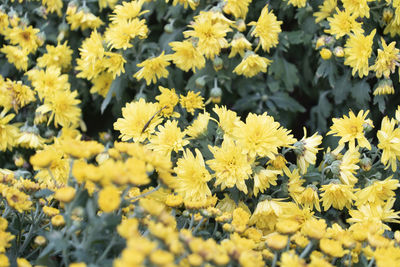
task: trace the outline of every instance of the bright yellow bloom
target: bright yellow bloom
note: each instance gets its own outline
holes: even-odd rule
[[[51,13],[52,13],[56,12],[59,17],[61,17],[62,13],[63,4],[62,0],[42,0],[42,5],[46,6],[46,12]]]
[[[46,98],[43,105],[39,106],[36,110],[36,112],[44,114],[50,112],[50,116],[48,122],[48,126],[54,117],[54,124],[56,127],[60,125],[64,127],[77,126],[79,122],[81,115],[81,109],[77,106],[81,101],[75,97],[79,94],[75,91],[71,92],[67,90],[57,91],[53,95]]]
[[[212,177],[206,169],[203,157],[200,151],[196,148],[196,155],[195,157],[191,151],[187,149],[188,150],[184,151],[183,157],[178,159],[177,165],[174,169],[177,175],[177,188],[174,190],[184,198],[184,200],[195,201],[199,201],[206,200],[207,197],[211,196],[211,192],[207,184],[207,182],[211,180]]]
[[[66,187],[58,188],[54,195],[54,198],[62,202],[67,203],[71,202],[75,196],[76,190],[75,188],[68,186]]]
[[[175,106],[177,105],[179,101],[179,97],[176,93],[174,88],[170,89],[159,86],[159,90],[162,93],[155,97],[158,102],[161,110],[162,108],[161,113],[164,117],[168,117],[172,116],[175,117],[179,117],[180,113],[175,113],[174,110]]]
[[[392,208],[396,199],[392,198],[388,200],[382,205],[372,204],[370,203],[357,207],[357,210],[350,210],[348,214],[352,217],[348,219],[347,218],[347,222],[352,223],[364,222],[373,221],[392,223],[400,223],[400,217],[399,215],[400,211],[395,212]],[[389,226],[383,226],[387,229],[390,230]]]
[[[119,118],[114,124],[114,129],[121,132],[120,138],[125,141],[132,139],[136,142],[142,142],[147,138],[155,131],[155,127],[162,122],[162,118],[160,116],[160,109],[158,104],[152,103],[146,103],[144,99],[140,99],[139,101],[135,102],[128,103],[122,110],[122,114],[123,118]]]
[[[302,233],[310,238],[315,239],[319,239],[323,238],[326,232],[326,229],[327,225],[324,219],[309,218],[303,225],[301,229]]]
[[[400,50],[397,48],[395,48],[396,42],[391,42],[388,46],[385,41],[382,37],[381,39],[383,50],[379,49],[378,50],[378,55],[376,58],[375,63],[374,65],[370,67],[370,69],[376,72],[376,77],[381,79],[382,75],[386,78],[389,78],[390,74],[395,72],[396,65],[397,66],[398,66],[400,59],[398,53],[399,55]]]
[[[269,116],[265,113],[261,115],[250,113],[246,119],[246,123],[240,123],[235,130],[233,134],[242,146],[243,148],[243,153],[247,153],[253,158],[257,156],[264,157],[268,157],[273,160],[278,153],[278,148],[289,146],[295,142],[295,140],[288,130],[280,126],[278,122],[274,121],[273,117]]]
[[[332,257],[343,257],[346,253],[345,249],[344,251],[340,241],[333,240],[331,239],[323,238],[322,240],[321,238],[319,245],[321,250],[328,255]]]
[[[357,34],[361,34],[365,31],[362,29],[362,25],[361,23],[356,21],[357,18],[358,17],[351,13],[347,10],[342,11],[337,8],[336,9],[337,13],[333,15],[333,17],[328,18],[330,29],[325,30],[325,32],[335,36],[336,40],[342,37],[351,33]]]
[[[325,211],[327,211],[331,206],[336,209],[341,210],[345,207],[350,209],[352,203],[356,198],[353,192],[354,190],[352,185],[341,184],[337,182],[333,182],[326,185],[322,185],[321,188],[322,193],[321,194],[322,205],[323,205]]]
[[[344,64],[350,66],[352,69],[352,74],[354,77],[358,70],[358,76],[361,78],[368,75],[369,70],[368,59],[370,58],[372,51],[373,38],[374,38],[376,32],[375,28],[369,35],[365,36],[360,33],[355,34],[351,34],[349,38],[346,42],[344,51],[345,53],[345,59]]]
[[[184,6],[185,10],[189,5],[191,9],[194,10],[196,9],[200,2],[201,1],[193,0],[173,0],[173,6],[175,6],[179,4],[183,6]],[[169,3],[170,0],[166,0],[166,3]]]
[[[164,55],[164,51],[157,57],[155,57],[149,58],[142,62],[136,65],[139,67],[143,67],[142,68],[132,76],[139,80],[140,80],[144,78],[146,80],[146,84],[149,85],[152,83],[156,83],[157,79],[164,78],[168,77],[169,71],[165,68],[170,65],[171,55]]]
[[[21,70],[26,71],[28,67],[28,51],[20,48],[19,46],[4,45],[0,50],[2,53],[6,54],[7,59],[9,63],[14,65],[18,70]]]
[[[237,115],[236,112],[229,110],[224,106],[219,107],[216,105],[213,109],[214,112],[218,115],[219,119],[219,120],[218,124],[221,129],[225,133],[223,134],[232,135],[234,130],[237,127],[235,126],[241,123],[240,119]]]
[[[44,143],[46,140],[39,135],[39,131],[35,128],[32,127],[30,130],[29,128],[25,131],[21,131],[19,136],[16,141],[17,144],[22,147],[29,148],[39,149],[43,147]]]
[[[13,27],[13,28],[9,30],[5,36],[6,39],[9,40],[12,45],[18,45],[28,52],[29,53],[34,52],[37,50],[39,42],[37,35],[40,31],[41,30],[31,27],[33,26],[29,26],[27,27]]]
[[[327,60],[328,60],[332,57],[332,53],[330,49],[324,48],[320,50],[320,54],[322,59]]]
[[[208,160],[207,163],[211,169],[215,172],[216,181],[215,186],[221,185],[221,189],[230,188],[235,187],[247,194],[248,191],[245,182],[245,180],[249,179],[252,172],[251,163],[248,158],[247,155],[242,153],[242,148],[233,140],[229,138],[225,138],[223,142],[220,147],[213,147],[209,146],[209,149],[213,155],[215,159]]]
[[[278,177],[277,176],[283,172],[281,170],[277,170],[261,168],[256,168],[256,170],[254,174],[254,183],[253,192],[254,196],[257,196],[259,192],[264,193],[264,191],[270,187],[270,185],[277,185],[277,181]]]
[[[88,29],[95,29],[99,27],[105,23],[101,20],[101,19],[90,12],[86,9],[79,9],[78,13],[77,11],[77,6],[76,6],[71,2],[68,7],[66,13],[66,18],[67,22],[72,26],[70,26],[71,30],[75,30],[79,28],[83,31],[83,30]]]
[[[252,49],[252,45],[251,44],[242,33],[237,33],[233,38],[233,39],[230,44],[231,48],[231,53],[230,51],[229,58],[231,58],[235,56],[235,55],[239,53],[241,57],[244,57],[246,51]]]
[[[355,194],[357,198],[356,202],[356,206],[360,206],[367,203],[375,204],[379,205],[383,205],[385,201],[395,196],[395,191],[400,185],[399,181],[396,179],[392,179],[390,177],[382,181],[375,181],[370,185],[366,187],[359,191]]]
[[[125,73],[124,65],[126,62],[122,54],[118,53],[109,52],[105,52],[105,56],[103,62],[104,66],[107,70],[107,72],[111,73],[114,79],[122,73]]]
[[[288,4],[293,5],[295,7],[301,8],[306,6],[307,0],[288,0]]]
[[[322,5],[318,5],[319,11],[312,14],[314,15],[312,16],[316,17],[315,20],[316,23],[318,23],[323,20],[330,16],[331,14],[337,6],[337,0],[324,0]]]
[[[258,203],[255,210],[250,219],[249,224],[254,225],[255,224],[257,228],[262,229],[270,230],[274,229],[276,223],[279,217],[283,214],[286,203],[279,201],[282,199],[267,199]]]
[[[356,139],[359,147],[364,147],[371,150],[371,145],[365,137],[364,134],[364,125],[370,125],[369,120],[365,119],[369,112],[368,109],[365,113],[361,110],[356,116],[352,111],[349,112],[349,116],[344,115],[344,117],[339,119],[335,118],[332,119],[333,123],[331,130],[327,133],[330,134],[341,137],[339,141],[339,145],[343,145],[348,142],[350,149],[354,149],[356,145]]]
[[[241,62],[233,71],[235,73],[239,75],[243,75],[246,77],[252,77],[256,75],[261,72],[267,73],[267,68],[271,63],[272,61],[266,58],[260,56],[251,52],[249,54],[245,56]]]
[[[192,40],[186,40],[181,42],[170,42],[171,49],[176,52],[171,56],[173,62],[177,67],[186,72],[192,70],[195,74],[196,69],[200,69],[204,68],[205,64],[205,60],[204,56],[200,52],[198,48],[194,47]]]
[[[343,5],[344,9],[348,10],[349,12],[354,14],[356,17],[360,17],[362,18],[364,17],[369,18],[369,9],[368,2],[374,1],[372,0],[342,0]]]
[[[311,164],[315,164],[316,160],[316,155],[319,149],[318,146],[321,144],[322,140],[322,136],[315,133],[310,137],[306,137],[307,133],[305,128],[303,128],[304,132],[304,137],[293,145],[296,147],[295,152],[297,155],[297,165],[303,175],[305,173],[310,163]]]
[[[208,123],[210,119],[210,114],[206,112],[198,114],[197,118],[193,121],[191,125],[187,127],[185,131],[187,135],[191,137],[192,138],[197,138],[204,134],[208,133],[207,132]]]
[[[382,149],[381,161],[387,168],[391,166],[393,172],[395,172],[397,168],[397,160],[400,159],[400,128],[395,128],[396,122],[394,119],[389,119],[388,117],[384,117],[382,121],[381,128],[377,133],[377,137],[379,141],[378,148]]]
[[[93,85],[90,89],[90,93],[94,94],[97,93],[103,97],[107,97],[106,96],[111,86],[113,80],[113,76],[111,73],[107,72],[102,72],[101,74],[91,80],[91,81]]]
[[[113,13],[114,14],[110,15],[110,20],[111,20],[113,24],[118,24],[125,21],[125,22],[133,20],[138,17],[150,11],[147,10],[141,11],[143,5],[145,1],[143,0],[136,0],[134,1],[127,2],[123,1],[121,5],[116,5],[114,9],[113,8]]]
[[[137,18],[129,20],[123,20],[115,24],[110,24],[108,28],[107,28],[105,32],[104,37],[109,47],[115,49],[121,49],[125,50],[133,46],[131,42],[135,37],[139,37],[141,39],[147,38],[148,34],[148,28],[144,19],[140,20]]]
[[[259,18],[257,22],[250,22],[249,25],[255,25],[254,29],[251,34],[252,36],[259,37],[261,46],[263,50],[269,52],[270,48],[277,46],[278,42],[278,36],[281,31],[281,27],[282,21],[278,21],[276,16],[272,12],[268,10],[268,3],[263,9]]]
[[[185,134],[178,126],[178,121],[175,120],[173,121],[168,120],[163,126],[159,125],[157,131],[156,136],[152,136],[150,139],[150,148],[156,151],[166,155],[170,155],[172,151],[177,153],[183,150],[183,147],[190,143],[188,140],[184,138]]]
[[[15,114],[10,114],[6,115],[7,111],[3,110],[0,114],[0,151],[11,150],[15,143],[17,137],[18,137],[19,133],[18,128],[14,125],[9,123],[15,116]]]
[[[348,150],[344,155],[340,162],[340,180],[345,184],[349,185],[349,184],[353,185],[357,182],[357,178],[354,175],[360,167],[356,164],[359,162],[360,153],[358,151],[358,146],[357,148]]]
[[[392,80],[390,79],[384,79],[380,81],[379,82],[373,93],[373,95],[385,95],[394,94],[395,92]]]
[[[116,210],[119,206],[121,201],[120,196],[120,192],[116,187],[112,186],[108,186],[100,190],[98,198],[98,203],[100,210],[104,211],[105,212],[112,212]]]
[[[188,113],[194,114],[195,110],[196,109],[200,109],[204,108],[204,105],[203,98],[200,94],[200,92],[195,93],[192,91],[188,91],[187,95],[185,96],[181,95],[180,98],[180,103],[182,107],[186,109]]]
[[[196,16],[193,24],[188,26],[194,29],[190,30],[184,32],[185,38],[192,37],[198,39],[197,48],[206,58],[210,59],[214,59],[215,56],[220,54],[221,49],[228,47],[228,43],[225,37],[227,33],[231,31],[228,23],[220,20],[213,19],[213,11],[203,12]]]
[[[224,2],[223,11],[228,14],[232,14],[236,19],[240,18],[244,19],[246,16],[248,11],[248,7],[252,0],[224,0]]]
[[[321,210],[319,202],[320,202],[317,191],[318,191],[316,187],[313,185],[309,185],[303,190],[298,199],[298,201],[304,208],[312,210],[313,210],[314,206],[316,210],[320,212]]]
[[[67,44],[67,41],[62,44],[58,43],[57,46],[50,45],[46,45],[46,47],[47,53],[46,53],[37,59],[37,65],[42,68],[44,68],[52,66],[57,67],[62,69],[66,69],[70,66],[72,57],[71,57],[73,52]]]
[[[30,210],[32,205],[32,201],[30,200],[30,196],[24,193],[13,187],[5,187],[7,188],[3,189],[1,193],[6,200],[7,200],[7,204],[19,212],[22,213],[22,212]]]
[[[14,109],[17,114],[19,109],[36,100],[35,92],[25,85],[20,81],[12,81],[8,79],[6,81],[2,81],[1,82],[2,78],[0,78],[0,93],[2,96],[0,99],[0,106],[4,107],[6,111],[7,110]]]

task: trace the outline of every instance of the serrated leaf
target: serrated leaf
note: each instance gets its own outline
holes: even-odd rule
[[[384,113],[386,108],[386,105],[385,96],[380,95],[376,95],[375,97],[374,95],[373,103],[374,105],[378,104],[378,107],[381,113]]]
[[[276,80],[281,80],[284,84],[288,92],[289,91],[293,91],[294,86],[298,84],[299,82],[298,72],[297,68],[294,64],[290,63],[277,53],[275,53],[272,64],[271,65],[269,70]]]
[[[346,73],[334,82],[334,87],[333,85],[332,91],[334,98],[335,103],[338,104],[342,103],[347,97],[351,90],[351,82],[349,78],[349,72],[346,72]]]
[[[361,81],[356,83],[351,90],[351,94],[354,98],[355,99],[357,104],[361,106],[366,106],[367,102],[369,102],[371,98],[370,97],[370,93],[371,89],[368,83],[364,80]]]
[[[269,97],[276,105],[280,109],[288,111],[299,112],[304,112],[305,110],[305,108],[299,103],[294,99],[289,96],[288,94],[280,92],[277,93]]]
[[[36,198],[44,198],[49,196],[53,194],[54,194],[54,192],[48,189],[42,189],[38,191],[34,194],[35,199]]]

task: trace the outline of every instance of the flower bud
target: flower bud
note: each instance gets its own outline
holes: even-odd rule
[[[169,23],[165,25],[164,28],[164,32],[168,33],[172,33],[174,29],[173,25],[170,23]]]
[[[320,52],[320,54],[322,58],[322,59],[327,60],[329,60],[331,58],[332,54],[332,53],[329,49],[325,48],[323,48]]]
[[[216,56],[213,61],[213,66],[216,72],[217,71],[218,71],[222,69],[223,65],[223,61],[220,57]]]
[[[337,57],[344,57],[344,51],[342,47],[338,46],[334,48],[334,55]]]
[[[239,32],[244,32],[246,29],[246,25],[244,21],[245,20],[240,19],[236,21],[237,28]]]
[[[331,166],[331,170],[333,174],[339,176],[340,174],[340,166],[341,162],[340,160],[336,160],[331,164],[330,168]]]
[[[210,97],[212,102],[215,103],[220,103],[222,94],[222,92],[221,88],[216,86],[217,87],[213,87],[210,92]]]
[[[386,22],[384,23],[389,24],[393,17],[393,10],[389,8],[385,8],[383,11],[382,18],[383,22]]]
[[[316,42],[316,49],[320,49],[319,48],[325,45],[325,36],[322,36],[318,38]]]
[[[203,88],[204,88],[205,84],[206,84],[205,77],[206,76],[202,76],[198,78],[195,81],[196,87],[200,89]]]

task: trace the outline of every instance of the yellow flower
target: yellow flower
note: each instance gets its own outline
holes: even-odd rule
[[[340,180],[345,184],[349,185],[353,185],[357,182],[357,178],[354,175],[360,167],[356,164],[359,162],[360,153],[358,151],[358,147],[355,149],[351,149],[346,152],[340,162],[340,167],[339,165],[340,173]]]
[[[376,32],[375,28],[369,35],[365,36],[361,33],[351,34],[349,38],[346,42],[344,51],[345,53],[345,59],[344,64],[350,66],[352,69],[352,75],[355,76],[355,74],[358,70],[358,76],[361,78],[368,75],[369,69],[368,60],[371,55],[372,51],[373,38],[374,38]]]
[[[46,45],[46,47],[47,53],[46,53],[37,59],[37,65],[42,68],[53,66],[58,67],[62,69],[66,69],[69,67],[71,63],[73,50],[69,48],[69,47],[65,41],[62,45],[58,42],[57,46],[50,45]]]
[[[191,69],[195,74],[196,69],[200,69],[204,68],[206,62],[204,57],[197,48],[193,46],[193,41],[189,40],[186,40],[181,42],[170,42],[171,49],[176,52],[171,56],[174,64],[183,71],[187,72]]]
[[[383,50],[379,49],[378,50],[378,55],[376,58],[375,63],[374,65],[370,67],[370,69],[376,72],[376,77],[381,79],[382,75],[386,78],[389,78],[390,74],[395,72],[396,65],[397,67],[399,63],[399,57],[398,55],[400,51],[399,49],[395,48],[396,42],[391,42],[388,46],[385,41],[382,37],[381,39]]]
[[[66,13],[66,18],[67,22],[72,26],[70,26],[71,30],[75,30],[79,28],[81,28],[82,31],[86,29],[95,29],[99,27],[105,23],[101,20],[101,19],[90,12],[89,9],[85,8],[79,9],[78,13],[77,10],[77,6],[72,2],[71,2],[68,7]]]
[[[178,121],[175,120],[173,121],[168,120],[163,126],[159,125],[157,131],[156,136],[152,136],[150,139],[150,143],[149,147],[155,151],[160,152],[165,155],[170,155],[172,151],[177,152],[182,151],[184,146],[190,143],[187,139],[184,139],[185,133],[181,131],[181,130],[178,126]]]
[[[236,19],[240,18],[244,19],[246,16],[248,11],[248,7],[252,0],[224,0],[224,3],[223,10],[225,13],[233,15]]]
[[[111,212],[115,210],[119,207],[121,199],[120,198],[120,192],[116,187],[112,186],[106,186],[106,187],[101,190],[100,190],[98,198],[98,203],[100,210],[104,211],[105,212]]]
[[[42,0],[42,5],[46,6],[46,12],[51,13],[52,13],[56,12],[59,17],[61,17],[62,13],[63,4],[62,0]]]
[[[59,209],[47,206],[44,206],[43,209],[42,209],[44,213],[48,216],[52,217],[59,214],[60,212],[60,210]]]
[[[382,150],[381,162],[387,167],[391,166],[393,172],[395,172],[397,168],[397,164],[396,162],[400,157],[400,128],[395,128],[396,122],[394,119],[389,119],[388,117],[384,117],[382,121],[381,128],[377,133],[377,137],[379,141],[378,148]]]
[[[352,185],[341,184],[337,182],[332,182],[326,185],[322,185],[320,190],[322,191],[321,196],[322,204],[326,212],[331,206],[336,209],[341,210],[345,207],[349,210],[351,206],[353,201],[357,199],[353,192],[354,190]]]
[[[261,115],[250,113],[246,119],[246,123],[241,123],[235,129],[234,136],[243,147],[243,153],[247,153],[253,158],[257,156],[264,157],[268,157],[273,160],[278,153],[278,148],[289,146],[295,142],[295,140],[288,130],[280,126],[278,122],[274,121],[273,117],[269,116],[265,113]]]
[[[157,97],[156,95],[156,100],[158,101],[160,109],[162,109],[161,114],[166,117],[174,116],[175,117],[179,116],[179,113],[175,113],[174,110],[175,106],[179,103],[179,98],[176,93],[174,88],[170,89],[160,86],[158,87],[161,93]]]
[[[105,52],[105,57],[103,61],[104,67],[107,68],[107,72],[111,73],[113,76],[114,79],[116,76],[120,76],[121,73],[125,73],[124,65],[126,61],[122,55],[118,53],[109,52]]]
[[[317,211],[321,212],[321,210],[319,202],[320,202],[317,191],[318,191],[316,187],[313,185],[308,185],[303,191],[300,196],[298,200],[299,203],[307,209],[313,210],[313,208],[314,206]]]
[[[253,53],[254,52],[249,52],[243,59],[239,65],[233,70],[233,72],[239,75],[243,75],[246,77],[252,77],[256,75],[261,72],[267,73],[267,68],[271,63],[272,61],[266,58],[265,58]]]
[[[59,227],[57,226],[62,226],[66,223],[65,222],[63,215],[57,215],[53,217],[52,216],[51,222],[54,226]]]
[[[362,27],[361,23],[356,21],[357,17],[352,13],[347,10],[342,11],[337,8],[336,7],[336,12],[337,12],[334,16],[327,19],[329,22],[330,29],[325,30],[325,32],[335,36],[336,40],[346,35],[349,35],[351,32],[355,34],[361,34],[365,31],[362,28]]]
[[[384,79],[380,81],[379,82],[373,93],[373,95],[386,95],[393,94],[395,93],[393,83],[391,79]]]
[[[234,35],[233,39],[230,44],[231,48],[231,51],[229,55],[229,58],[231,58],[235,56],[239,53],[241,57],[244,57],[245,53],[245,51],[253,49],[251,43],[247,40],[243,34],[239,33],[238,33]]]
[[[249,224],[254,225],[255,224],[257,228],[262,229],[270,230],[274,229],[276,223],[278,219],[284,212],[285,203],[280,201],[282,199],[265,199],[257,204],[256,208],[250,219]]]
[[[58,188],[54,195],[54,198],[62,202],[67,203],[71,202],[75,196],[76,191],[75,188],[67,186],[67,187]]]
[[[352,218],[347,219],[347,222],[352,223],[374,221],[392,223],[400,223],[400,217],[399,215],[400,211],[395,212],[392,208],[396,199],[392,198],[388,200],[382,205],[374,204],[369,203],[358,207],[357,206],[357,210],[349,210],[349,214]],[[384,226],[386,229],[390,230],[390,227]]]
[[[236,126],[236,125],[240,123],[240,119],[237,115],[236,112],[229,110],[224,106],[219,107],[216,105],[213,109],[214,112],[218,115],[219,119],[218,125],[222,130],[225,134],[232,136],[234,130]]]
[[[7,188],[3,189],[1,193],[2,193],[3,197],[7,200],[7,204],[13,208],[14,209],[21,213],[30,210],[32,207],[32,201],[30,200],[30,196],[24,193],[13,187],[5,187]]]
[[[107,72],[102,72],[101,74],[91,80],[91,81],[93,85],[90,90],[90,93],[94,94],[97,93],[103,97],[106,97],[111,86],[113,80],[113,76],[111,73]]]
[[[178,4],[183,5],[185,9],[186,9],[189,5],[192,10],[195,10],[197,6],[198,6],[200,2],[196,0],[173,0],[173,5],[176,6]],[[167,4],[170,0],[166,0]]]
[[[222,147],[213,147],[209,146],[209,149],[213,155],[215,159],[208,160],[207,163],[211,169],[215,172],[216,180],[215,185],[221,185],[221,189],[224,190],[226,187],[231,188],[235,186],[241,191],[247,194],[248,190],[245,181],[251,177],[249,177],[252,173],[251,162],[248,160],[247,155],[242,153],[242,148],[233,140],[229,138],[225,138],[221,146]]]
[[[278,21],[276,16],[272,12],[269,12],[268,7],[268,3],[263,9],[259,18],[257,22],[250,22],[249,25],[255,26],[251,34],[253,36],[260,38],[260,44],[263,50],[269,52],[270,48],[277,46],[278,42],[278,36],[281,31],[281,27],[282,21]]]
[[[349,12],[354,14],[356,17],[360,17],[362,18],[364,17],[369,18],[369,9],[368,2],[374,1],[372,0],[342,0],[343,5],[344,9],[349,11]]]
[[[337,0],[324,0],[322,5],[318,5],[319,11],[312,14],[314,15],[312,16],[316,17],[315,20],[316,23],[318,23],[331,15],[332,11],[337,7]]]
[[[13,64],[18,70],[21,70],[26,71],[28,67],[28,51],[20,48],[19,46],[4,45],[0,50],[2,53],[6,54],[7,59],[9,63]]]
[[[298,267],[305,266],[305,260],[301,258],[295,253],[292,251],[287,252],[287,251],[283,253],[282,252],[280,266],[283,267]]]
[[[169,71],[165,68],[170,65],[171,55],[164,55],[165,52],[163,51],[160,56],[156,57],[149,58],[139,64],[137,64],[138,67],[142,67],[142,68],[132,76],[138,80],[140,80],[144,78],[146,80],[146,84],[149,85],[152,83],[156,83],[158,79],[168,77]]]
[[[19,133],[18,128],[14,125],[9,123],[15,116],[15,114],[10,114],[6,115],[7,111],[3,110],[0,114],[0,150],[2,151],[11,150],[15,143],[16,139],[17,137],[18,139]]]
[[[203,12],[196,16],[193,24],[189,26],[194,30],[184,31],[184,38],[192,37],[198,39],[197,45],[197,49],[207,58],[212,59],[219,54],[222,48],[228,47],[228,43],[225,37],[227,33],[231,31],[229,27],[228,23],[213,19],[213,11]]]
[[[39,135],[37,128],[32,128],[34,129],[29,129],[26,131],[21,131],[19,136],[16,141],[17,144],[22,147],[29,148],[39,149],[43,147],[44,143],[46,140]]]
[[[113,8],[113,13],[114,14],[110,15],[110,19],[114,25],[122,22],[125,21],[129,21],[134,19],[150,11],[147,10],[141,11],[143,5],[145,1],[143,0],[137,0],[128,2],[123,1],[121,5],[116,5],[114,9]]]
[[[320,219],[312,218],[308,220],[307,220],[302,227],[301,230],[302,233],[310,238],[315,239],[319,239],[323,238],[326,232],[326,229],[327,225],[324,219]]]
[[[195,93],[192,91],[188,91],[187,95],[185,96],[180,95],[180,103],[182,107],[186,109],[188,113],[194,114],[195,110],[196,109],[200,109],[204,108],[204,105],[203,98],[200,94],[200,92]]]
[[[262,168],[257,167],[254,176],[254,185],[253,190],[254,196],[257,196],[259,192],[264,193],[264,191],[270,187],[270,185],[277,185],[277,175],[281,174],[283,173],[279,170],[275,170]]]
[[[63,91],[56,91],[53,95],[46,97],[43,105],[39,106],[35,111],[39,113],[45,114],[49,112],[51,113],[48,121],[48,126],[54,117],[54,124],[56,127],[60,125],[64,127],[77,126],[79,122],[81,115],[81,109],[77,106],[81,101],[76,98],[78,94],[77,91],[61,90]]]
[[[365,113],[362,109],[356,116],[352,111],[349,112],[349,116],[344,115],[344,117],[339,119],[335,118],[332,119],[333,123],[330,131],[326,134],[333,134],[342,138],[339,141],[339,145],[343,145],[348,141],[350,149],[354,149],[356,145],[356,139],[359,146],[364,147],[370,150],[371,146],[367,139],[365,138],[364,133],[364,126],[368,124],[369,126],[369,122],[366,118],[369,112],[368,109]]]
[[[383,181],[375,181],[370,185],[362,189],[355,194],[357,198],[355,205],[358,206],[368,203],[380,205],[383,205],[385,201],[395,196],[395,191],[400,185],[399,181],[396,179],[392,179],[391,180],[391,176]]]
[[[346,253],[345,249],[344,251],[340,241],[338,241],[326,238],[322,238],[320,241],[319,245],[321,250],[325,253],[332,257],[343,257]]]
[[[0,80],[0,93],[2,94],[2,98],[0,100],[0,106],[3,106],[7,110],[13,108],[17,114],[19,109],[36,100],[35,92],[25,85],[20,81],[12,81],[8,79],[5,82]]]
[[[196,148],[196,158],[188,148],[184,153],[182,158],[178,158],[177,165],[174,170],[177,175],[177,187],[175,191],[182,196],[184,200],[197,201],[206,200],[207,197],[211,196],[211,192],[207,184],[208,181],[212,178],[205,166],[204,160],[202,155],[200,151]]]
[[[206,112],[202,113],[199,113],[197,117],[192,123],[192,124],[187,127],[185,131],[187,135],[191,137],[192,138],[197,138],[204,134],[208,133],[207,132],[208,123],[210,119],[210,114]]]
[[[23,258],[17,258],[17,266],[20,267],[29,267],[33,266],[29,263],[29,261]]]
[[[274,250],[280,250],[284,249],[287,245],[288,241],[288,236],[286,235],[282,235],[278,233],[275,232],[270,234],[265,237],[265,241],[268,247]]]
[[[26,27],[14,27],[8,31],[5,37],[8,41],[9,40],[12,45],[17,45],[21,46],[23,50],[25,50],[29,53],[34,52],[37,50],[39,41],[37,35],[40,31],[41,30],[31,27],[33,26],[30,26]]]
[[[155,131],[155,127],[163,121],[159,114],[160,110],[158,104],[152,103],[146,103],[144,99],[140,99],[139,101],[135,102],[128,103],[122,110],[122,114],[123,118],[119,118],[114,124],[114,129],[121,132],[120,138],[125,141],[132,139],[136,142],[142,142],[147,138]]]
[[[138,37],[141,39],[147,38],[149,30],[144,19],[140,20],[137,18],[132,19],[119,21],[117,24],[110,24],[106,30],[104,36],[105,40],[110,48],[115,49],[121,49],[125,50],[133,46],[131,42],[134,38]]]
[[[301,8],[306,6],[306,4],[307,0],[288,0],[288,4],[290,4],[294,6],[295,7]]]
[[[311,164],[315,164],[316,160],[316,155],[319,149],[318,146],[321,144],[322,140],[322,136],[315,133],[310,137],[306,137],[307,134],[305,126],[303,129],[304,131],[304,137],[293,145],[296,147],[295,152],[297,156],[297,165],[300,170],[302,174],[305,174],[310,163]]]
[[[331,58],[332,54],[331,50],[327,49],[328,48],[323,48],[322,50],[321,48],[320,54],[322,59],[327,60],[329,60]]]

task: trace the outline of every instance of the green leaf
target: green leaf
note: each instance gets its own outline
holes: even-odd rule
[[[349,72],[346,72],[345,74],[335,81],[332,91],[334,98],[335,103],[338,104],[342,103],[347,97],[349,93],[351,90],[351,82],[349,78]]]
[[[105,110],[109,104],[115,92],[116,95],[120,95],[121,87],[121,76],[119,76],[114,79],[106,96],[101,105],[101,113],[103,114]]]
[[[290,63],[286,60],[280,55],[277,55],[280,53],[275,53],[274,57],[273,58],[273,62],[271,65],[269,70],[270,72],[276,80],[282,80],[288,92],[289,91],[293,91],[294,86],[298,84],[299,82],[298,71],[295,65],[291,63]]]
[[[287,93],[279,92],[277,92],[277,93],[269,97],[276,105],[279,108],[283,110],[297,112],[305,112],[305,108],[299,103],[294,99],[290,97]]]
[[[54,194],[54,192],[48,189],[42,189],[38,191],[34,194],[35,199],[36,198],[44,198],[49,196],[53,194]]]
[[[357,104],[362,107],[365,107],[370,100],[370,93],[371,89],[368,83],[364,80],[361,81],[356,83],[351,90],[351,94],[354,98],[355,99]]]
[[[374,96],[373,103],[374,105],[378,104],[378,107],[381,113],[384,113],[386,108],[386,96],[379,95],[375,95],[377,96]]]

